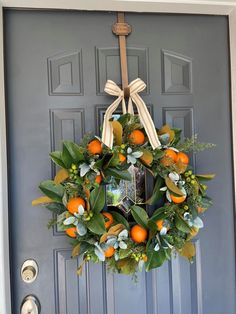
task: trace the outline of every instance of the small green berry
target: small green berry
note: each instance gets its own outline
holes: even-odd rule
[[[195,179],[195,175],[191,175],[191,179]]]
[[[121,144],[120,148],[121,147],[123,150],[125,148],[125,144]]]
[[[188,177],[187,176],[186,182],[190,182],[192,180]]]
[[[184,208],[184,210],[188,210],[189,209],[188,205],[185,205]]]
[[[89,214],[89,217],[93,217],[93,213],[91,211]]]
[[[189,175],[192,175],[192,171],[190,170],[188,171]]]
[[[191,184],[194,185],[195,185],[196,181],[195,180],[191,180]]]
[[[72,164],[71,168],[74,170],[78,169],[76,168],[78,167],[74,164]]]

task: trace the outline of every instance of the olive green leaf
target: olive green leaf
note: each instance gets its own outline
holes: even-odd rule
[[[150,205],[154,205],[160,198],[164,193],[163,191],[160,191],[160,189],[163,185],[164,181],[162,177],[158,176],[156,179],[155,185],[154,186],[152,196],[145,202]]]
[[[107,176],[111,176],[117,179],[122,179],[127,181],[131,181],[131,175],[129,171],[127,170],[121,170],[114,168],[109,168],[105,170],[104,171],[104,175]]]
[[[92,233],[100,235],[106,232],[105,226],[105,222],[103,217],[104,216],[99,213],[95,214],[94,214],[90,221],[87,222],[87,226],[88,228]]]
[[[111,213],[114,219],[117,223],[119,223],[123,224],[126,228],[128,230],[130,229],[128,221],[123,217],[125,216],[123,216],[117,212],[113,211],[109,212]]]
[[[147,212],[141,207],[134,205],[131,208],[131,212],[133,217],[138,224],[145,228],[148,228],[148,220],[149,218]]]
[[[150,150],[144,149],[139,150],[143,153],[141,157],[139,158],[142,162],[145,165],[149,167],[150,167],[153,161],[153,155]]]
[[[153,247],[152,250],[150,247],[147,252],[147,262],[145,264],[146,271],[150,271],[151,269],[159,267],[163,264],[166,259],[166,255],[163,249],[161,249],[158,251],[154,251]]]
[[[66,167],[62,159],[62,152],[60,151],[55,151],[51,153],[50,152],[50,156],[54,163],[63,168],[67,168]]]
[[[56,184],[54,181],[50,180],[46,180],[48,181],[43,181],[39,186],[40,190],[47,196],[53,200],[59,202],[61,202],[64,194],[64,189],[62,185],[60,184]]]
[[[165,182],[168,189],[172,192],[180,196],[183,196],[184,194],[175,184],[169,177],[165,177]]]
[[[63,141],[63,145],[62,158],[63,162],[67,168],[67,169],[70,168],[72,163],[76,163],[85,159],[83,153],[82,148],[75,143],[70,141]]]
[[[185,233],[187,233],[191,232],[191,228],[187,223],[180,215],[176,214],[175,219],[175,224],[177,229]]]
[[[94,188],[90,194],[90,198],[89,198],[91,209],[93,212],[98,213],[104,208],[105,204],[105,189],[103,185],[99,185],[101,186]]]
[[[205,181],[212,180],[215,176],[215,174],[196,174],[198,175],[194,175],[200,180]]]

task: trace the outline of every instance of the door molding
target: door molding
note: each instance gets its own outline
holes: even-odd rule
[[[191,14],[206,14],[223,15],[228,17],[229,29],[230,59],[231,97],[232,139],[236,138],[236,1],[209,1],[203,0],[185,2],[187,1],[169,0],[167,3],[166,0],[150,0],[146,1],[142,0],[112,0],[114,1],[106,0],[101,1],[93,0],[89,1],[85,0],[63,0],[59,1],[53,0],[20,0],[4,0],[0,2],[0,301],[0,313],[5,314],[11,314],[10,270],[9,259],[9,240],[8,217],[7,167],[6,123],[5,114],[5,105],[4,66],[3,26],[3,12],[4,8],[34,9],[92,10],[111,11],[119,11],[149,12],[164,13]],[[232,145],[234,168],[234,195],[236,200],[236,140],[234,140]]]

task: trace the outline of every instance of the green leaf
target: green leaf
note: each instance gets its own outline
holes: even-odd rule
[[[54,163],[63,168],[67,168],[66,167],[62,159],[62,152],[58,151],[57,151],[50,153],[50,156]]]
[[[115,167],[120,164],[119,156],[117,152],[114,152],[107,164],[103,167],[106,168],[111,168]]]
[[[198,174],[196,175],[195,175],[199,180],[204,181],[212,180],[215,176],[215,174]]]
[[[147,254],[147,261],[145,265],[146,271],[150,271],[152,269],[159,267],[163,264],[166,259],[166,255],[163,249],[161,249],[158,251],[154,251],[154,249],[148,249]]]
[[[54,181],[48,180],[47,181],[43,181],[39,186],[40,190],[47,196],[53,200],[59,202],[61,202],[64,194],[64,189],[62,185],[60,184],[56,184]]]
[[[120,170],[116,168],[109,168],[104,171],[105,176],[111,176],[117,179],[122,179],[127,181],[131,181],[131,175],[129,171],[127,170]]]
[[[58,215],[62,213],[67,210],[63,204],[59,203],[49,203],[51,204],[47,204],[45,207],[52,212],[58,214]]]
[[[89,198],[91,209],[93,212],[98,213],[104,208],[105,204],[105,189],[103,185],[99,185],[101,186],[94,188],[90,194],[90,198]]]
[[[203,196],[205,197],[202,197],[201,203],[201,207],[206,208],[206,209],[210,207],[210,205],[211,207],[213,203],[211,198],[207,196]]]
[[[62,158],[63,162],[67,168],[67,169],[70,168],[72,163],[76,163],[82,160],[84,160],[83,151],[82,153],[82,148],[73,142],[69,141],[64,141],[63,144]]]
[[[133,217],[138,224],[147,229],[148,227],[148,220],[149,218],[147,212],[141,207],[134,205],[131,208],[131,212]]]
[[[156,209],[153,213],[150,219],[151,220],[155,222],[160,219],[163,219],[169,217],[170,213],[168,212],[166,207],[161,207],[157,209]]]
[[[120,249],[119,251],[119,255],[120,259],[127,258],[132,252],[133,251],[129,248],[125,249]]]
[[[117,212],[113,211],[109,212],[111,213],[114,219],[117,223],[119,223],[123,224],[126,228],[128,230],[130,229],[128,221],[123,217],[125,216],[123,216]]]
[[[187,223],[181,216],[177,214],[175,217],[175,224],[177,229],[185,233],[187,233],[191,232],[191,228],[190,227]]]
[[[165,181],[166,185],[168,188],[168,189],[174,193],[179,196],[183,196],[184,194],[175,184],[169,177],[165,177]]]
[[[165,192],[159,190],[163,186],[164,182],[163,178],[159,176],[156,179],[156,180],[153,190],[152,196],[148,199],[146,203],[150,205],[155,205],[153,204],[157,203],[160,198]]]
[[[118,261],[117,262],[117,266],[119,270],[120,273],[128,275],[131,274],[135,273],[136,269],[138,265],[135,259],[127,257],[127,258],[122,259]]]
[[[89,230],[95,234],[101,235],[105,233],[106,231],[105,226],[105,222],[103,217],[104,216],[98,213],[96,214],[94,214],[90,221],[87,222],[87,226]]]

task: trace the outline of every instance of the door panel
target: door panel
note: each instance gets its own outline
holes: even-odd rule
[[[188,137],[198,132],[200,140],[217,143],[216,149],[192,157],[192,162],[198,172],[216,172],[217,177],[209,186],[209,193],[214,199],[214,206],[204,216],[206,227],[196,240],[197,257],[193,265],[177,257],[159,269],[148,273],[140,273],[136,284],[130,277],[109,274],[103,265],[88,264],[80,278],[75,274],[79,261],[70,259],[70,243],[61,231],[54,228],[48,232],[46,222],[53,217],[43,208],[32,208],[30,201],[40,195],[36,188],[39,182],[54,176],[56,169],[50,162],[48,155],[50,151],[60,149],[62,139],[78,141],[88,131],[99,133],[105,109],[113,100],[102,91],[107,78],[120,83],[119,53],[116,36],[111,33],[111,26],[116,20],[115,13],[44,11],[22,11],[6,10],[5,15],[6,83],[8,134],[9,182],[12,291],[13,295],[13,314],[18,313],[21,301],[28,294],[35,294],[42,304],[42,313],[69,314],[79,313],[104,314],[127,314],[133,311],[137,314],[213,314],[235,314],[235,275],[233,181],[230,118],[228,45],[227,21],[226,17],[143,14],[127,14],[126,18],[133,28],[133,32],[128,38],[128,50],[129,80],[141,77],[148,85],[142,95],[158,127],[164,122],[183,129],[183,137]],[[22,263],[29,258],[35,259],[40,267],[37,280],[31,284],[23,283],[19,275]]]

